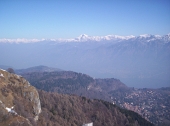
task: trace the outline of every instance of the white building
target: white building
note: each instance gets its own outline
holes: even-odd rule
[[[93,126],[93,122],[85,124],[81,125],[83,126]]]

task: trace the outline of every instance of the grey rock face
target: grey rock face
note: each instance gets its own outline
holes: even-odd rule
[[[37,122],[40,112],[41,114],[41,106],[40,102],[39,95],[35,87],[31,86],[30,83],[21,76],[7,72],[7,71],[0,69],[0,109],[2,118],[6,117],[9,114],[16,117],[12,119],[18,118],[16,119],[19,120],[25,120],[25,122],[30,124],[29,118],[33,118],[35,122],[36,120]],[[0,123],[1,126],[1,124],[4,120],[3,119]],[[6,120],[7,122],[9,121],[7,120]]]

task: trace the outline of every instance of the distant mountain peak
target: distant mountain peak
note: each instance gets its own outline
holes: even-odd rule
[[[87,37],[89,36],[85,34],[81,34],[83,35],[80,35],[80,37]]]
[[[147,38],[153,36],[150,34],[141,34],[143,35],[139,35],[139,37],[143,38]]]
[[[36,66],[24,69],[17,69],[15,70],[17,74],[29,73],[34,72],[48,72],[59,71],[63,71],[61,69],[49,67],[47,66],[39,65],[41,66]]]
[[[81,41],[86,41],[90,39],[91,39],[91,37],[85,34],[84,34],[80,35],[80,36],[76,38],[76,40]]]
[[[114,35],[98,36],[90,36],[86,34],[82,34],[79,36],[75,38],[65,39],[59,38],[61,39],[19,39],[21,38],[15,39],[5,39],[7,38],[0,39],[0,43],[28,43],[41,42],[45,41],[58,42],[88,42],[92,41],[95,42],[108,41],[112,41],[117,42],[129,40],[136,40],[134,39],[145,41],[147,42],[155,40],[161,40],[165,42],[169,42],[170,40],[170,33],[167,33],[169,34],[163,36],[159,35],[145,34],[144,34],[137,36],[132,35],[126,36]]]

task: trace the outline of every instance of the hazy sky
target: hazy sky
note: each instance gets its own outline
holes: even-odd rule
[[[7,38],[11,39],[20,38],[25,38],[29,39],[34,38],[40,39],[41,38],[74,38],[82,34],[87,34],[91,36],[102,36],[110,34],[121,35],[129,35],[152,34],[157,34],[164,35],[170,33],[170,0],[0,0],[0,38]]]

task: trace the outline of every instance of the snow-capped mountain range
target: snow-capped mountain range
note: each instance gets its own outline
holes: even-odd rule
[[[119,79],[129,86],[140,87],[154,87],[169,86],[170,82],[170,34],[162,36],[158,35],[148,35],[148,34],[137,36],[120,36],[116,35],[98,36],[90,36],[83,34],[76,38],[72,39],[29,39],[0,39],[0,58],[1,60],[0,65],[12,66],[19,69],[26,68],[34,66],[43,65],[61,69],[74,71],[84,73],[96,78],[108,78],[113,77]]]
[[[15,39],[5,39],[7,38],[0,39],[0,42],[18,43],[25,43],[40,42],[44,41],[61,42],[87,42],[91,41],[95,42],[108,41],[118,42],[131,40],[133,41],[135,40],[148,42],[158,40],[160,40],[164,42],[169,42],[170,40],[170,32],[169,34],[161,36],[162,35],[157,35],[145,34],[137,36],[132,35],[126,36],[113,35],[99,36],[88,36],[90,35],[83,34],[78,37],[69,39],[61,39],[63,38],[57,39],[26,39],[22,38],[21,40],[21,38]]]

